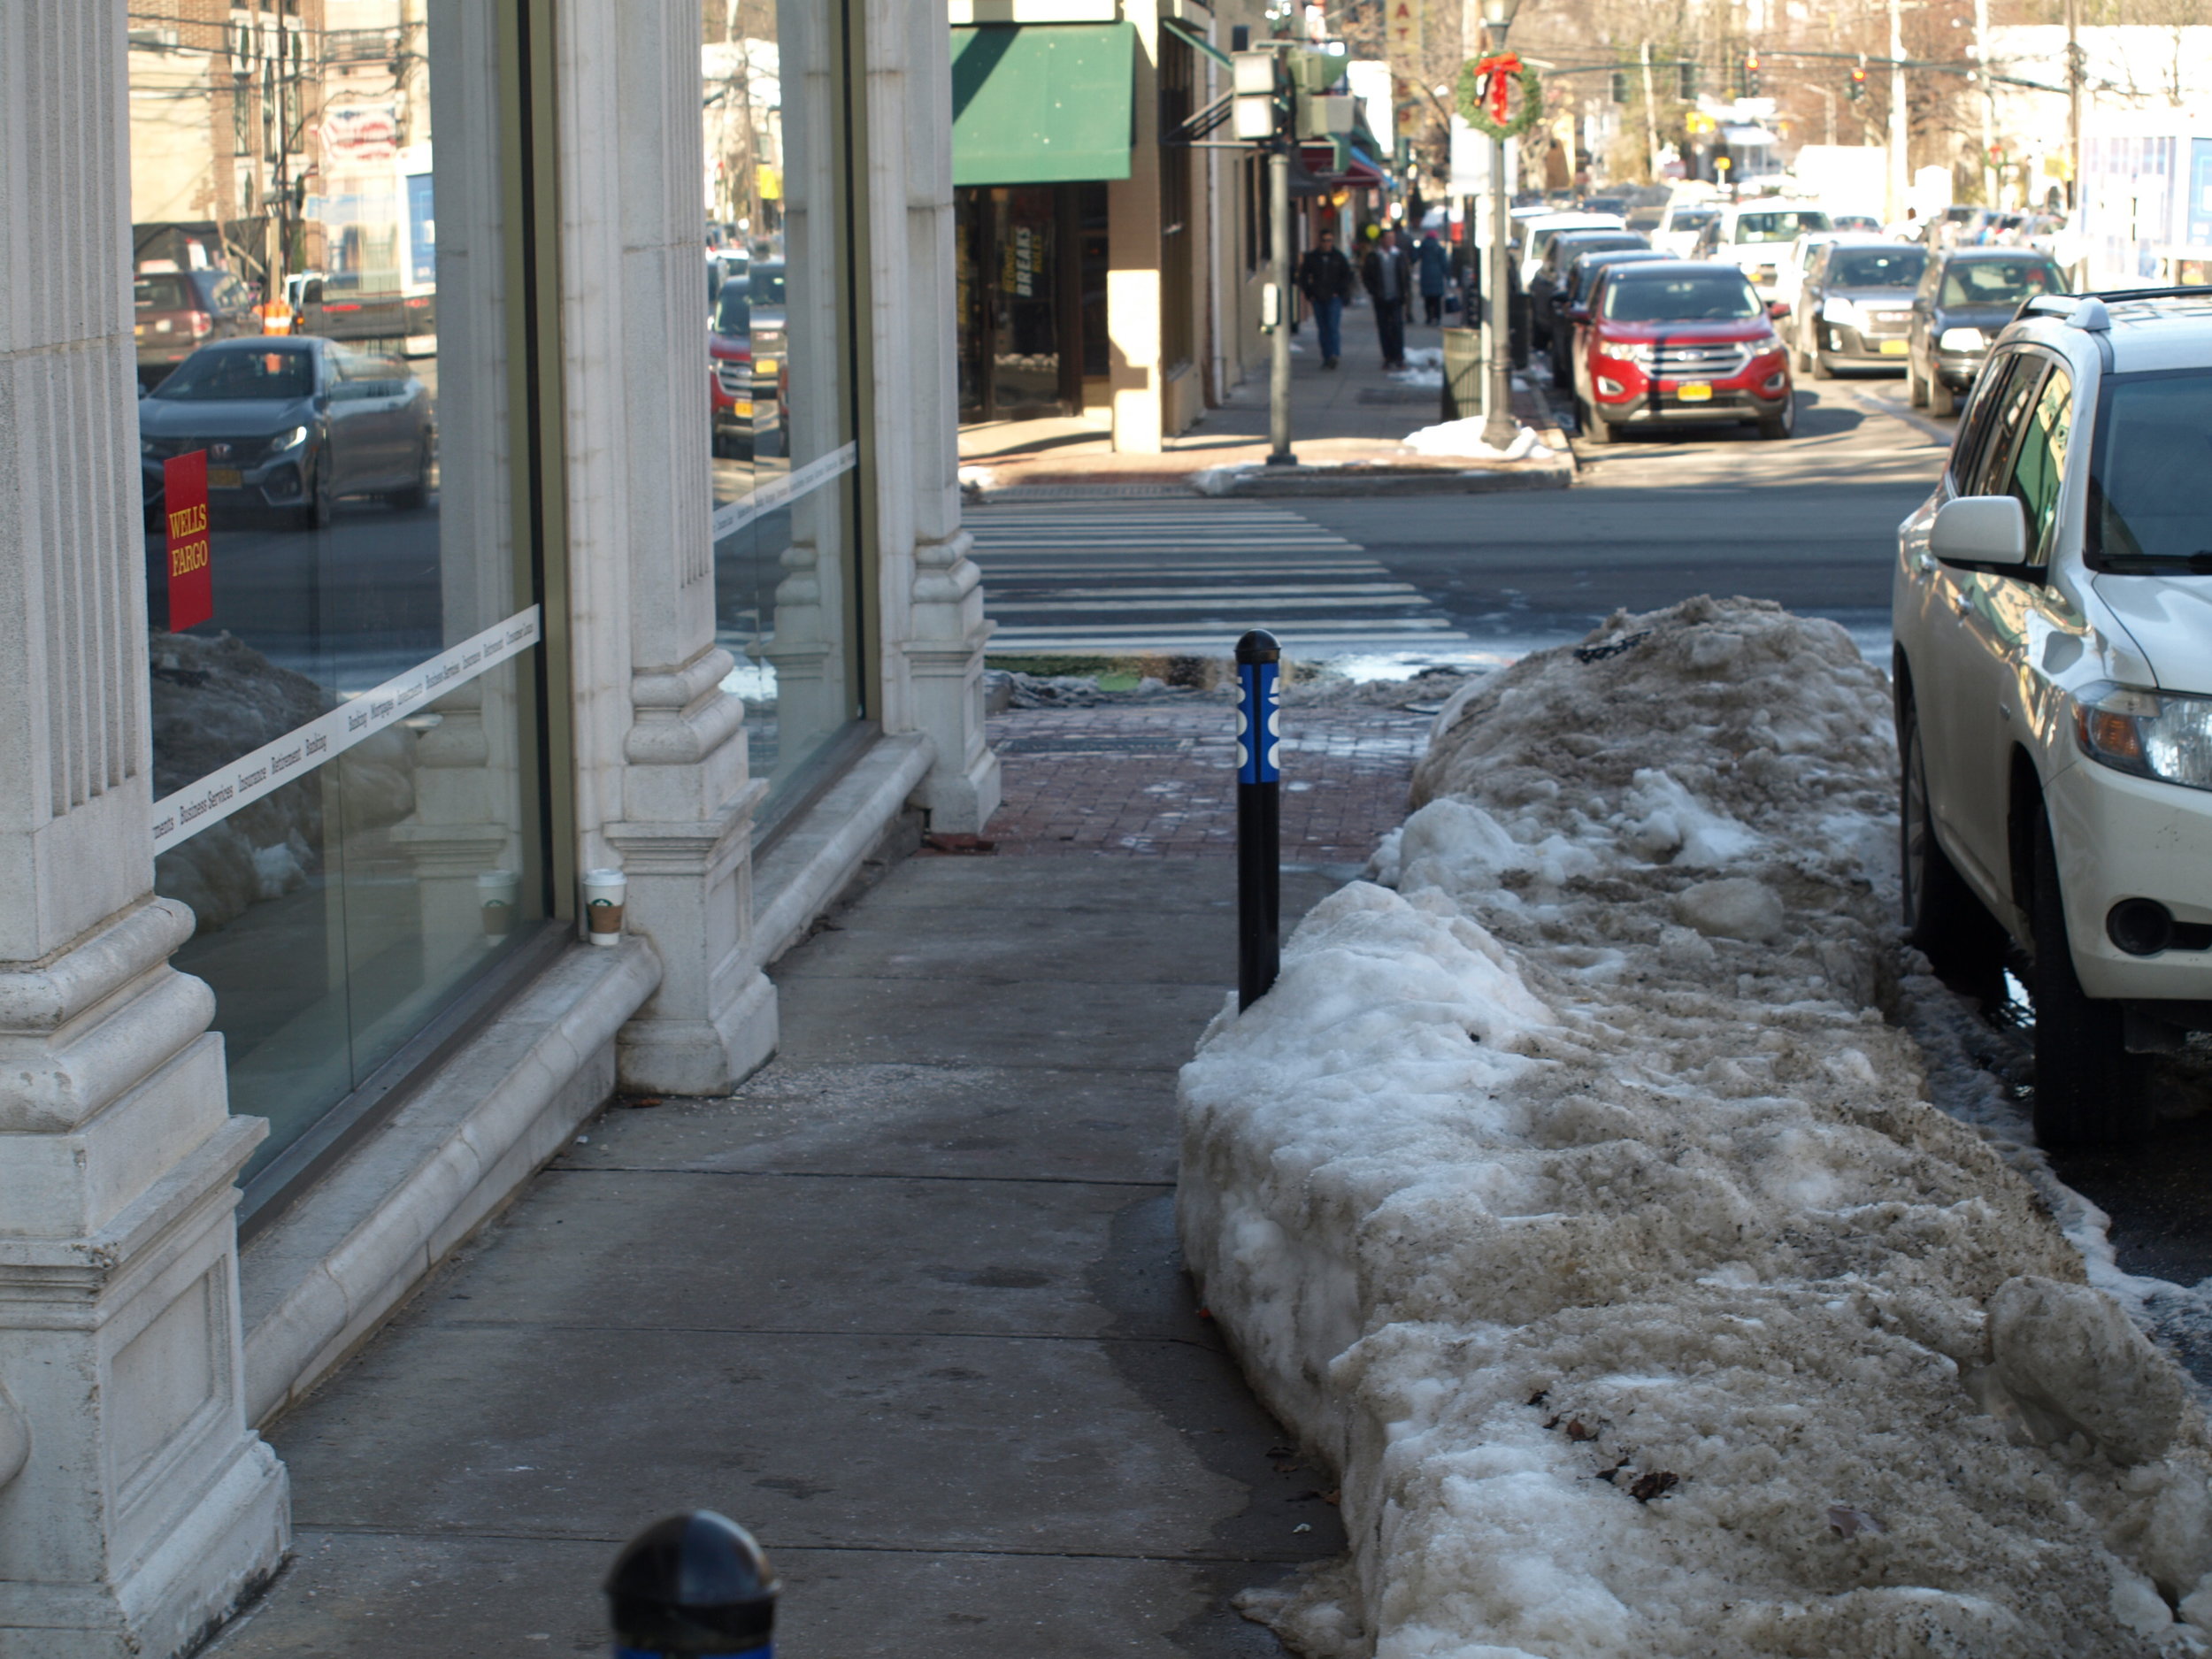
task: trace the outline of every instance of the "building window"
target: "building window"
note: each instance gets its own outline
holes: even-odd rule
[[[864,714],[856,493],[846,111],[842,7],[793,0],[702,0],[702,104],[707,168],[704,350],[717,638],[735,661],[728,686],[745,699],[752,774],[771,786],[756,823],[770,832]]]
[[[151,681],[157,891],[191,905],[198,929],[174,960],[213,987],[234,1110],[267,1118],[273,1131],[248,1171],[250,1205],[300,1178],[336,1116],[364,1110],[431,1022],[497,975],[544,932],[550,910],[536,669],[536,503],[518,481],[537,438],[510,347],[522,300],[505,215],[518,192],[519,102],[484,50],[511,0],[357,0],[403,48],[381,71],[338,81],[322,33],[303,27],[296,4],[256,28],[183,19],[174,51],[130,53],[133,253]],[[267,169],[265,211],[251,211],[248,96],[258,85]]]

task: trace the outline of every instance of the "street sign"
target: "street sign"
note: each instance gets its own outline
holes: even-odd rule
[[[164,503],[167,527],[169,631],[179,632],[212,618],[211,554],[208,511],[207,454],[202,450],[167,458],[164,464]]]

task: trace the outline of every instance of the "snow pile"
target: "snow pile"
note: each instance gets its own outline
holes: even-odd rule
[[[1538,457],[1548,457],[1555,453],[1532,427],[1518,426],[1511,442],[1502,449],[1486,443],[1482,435],[1486,421],[1479,416],[1430,426],[1413,432],[1402,441],[1405,447],[1425,456],[1512,460]]]
[[[1888,845],[1894,778],[1886,686],[1840,628],[1755,602],[1696,600],[1643,617],[1617,616],[1581,647],[1540,653],[1462,690],[1438,716],[1409,819],[1362,881],[1317,905],[1291,941],[1276,990],[1240,1018],[1225,1010],[1184,1072],[1180,1234],[1204,1295],[1270,1405],[1340,1471],[1350,1556],[1246,1603],[1308,1655],[1427,1659],[2200,1653],[2212,1613],[2212,1514],[2206,1429],[2173,1367],[2098,1289],[2030,1185],[1972,1128],[1931,1108],[1919,1049],[1878,1010],[1896,995]]]

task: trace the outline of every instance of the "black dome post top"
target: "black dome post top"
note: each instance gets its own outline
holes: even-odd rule
[[[764,1553],[745,1530],[718,1513],[699,1510],[663,1519],[637,1535],[619,1555],[604,1585],[610,1602],[618,1659],[764,1659],[772,1653],[772,1626],[779,1585]]]
[[[1240,664],[1279,662],[1280,648],[1276,637],[1268,631],[1256,629],[1247,632],[1238,640],[1234,653],[1235,661]]]

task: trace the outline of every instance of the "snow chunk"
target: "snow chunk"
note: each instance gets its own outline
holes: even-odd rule
[[[1923,1050],[1877,1010],[1897,995],[1890,839],[1895,774],[1886,687],[1839,629],[1753,602],[1700,599],[1644,616],[1617,615],[1579,647],[1540,654],[1460,691],[1437,717],[1408,820],[1362,881],[1316,906],[1289,942],[1278,987],[1242,1015],[1225,1010],[1183,1072],[1179,1229],[1204,1297],[1268,1404],[1339,1477],[1351,1555],[1243,1601],[1307,1655],[1364,1659],[1671,1659],[2204,1653],[2212,1609],[2212,1482],[2205,1425],[2171,1365],[2085,1275],[2031,1168],[1929,1101]]]
[[[1482,417],[1471,417],[1423,427],[1409,434],[1402,442],[1406,448],[1426,456],[1516,461],[1534,457],[1550,457],[1555,453],[1532,428],[1517,426],[1511,442],[1502,449],[1486,442],[1483,436],[1486,421]]]

